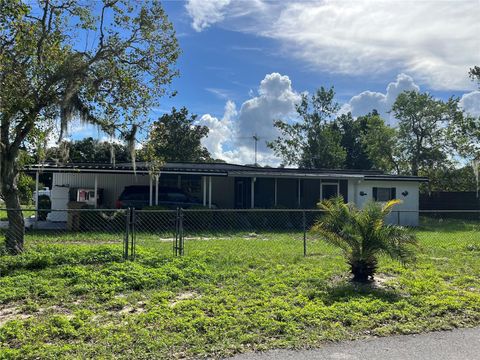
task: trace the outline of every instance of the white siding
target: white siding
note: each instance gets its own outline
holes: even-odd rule
[[[110,208],[115,208],[115,202],[125,187],[131,185],[149,185],[149,176],[141,174],[136,175],[130,174],[108,174],[98,173],[98,188],[103,190],[103,207]],[[71,188],[94,188],[94,184],[95,174],[79,173],[53,173],[52,184],[54,186],[67,186]]]
[[[419,216],[418,212],[419,208],[419,183],[412,181],[374,181],[350,180],[349,185],[349,195],[351,190],[354,194],[354,196],[348,198],[352,201],[359,207],[363,207],[368,201],[373,201],[373,187],[383,187],[396,188],[396,198],[402,201],[402,203],[395,206],[394,211],[390,217],[390,223],[399,223],[402,225],[417,226],[419,222]],[[406,197],[401,194],[405,191],[409,192]],[[359,195],[362,191],[367,194],[364,196]]]

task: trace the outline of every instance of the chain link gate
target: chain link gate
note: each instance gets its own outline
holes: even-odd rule
[[[307,210],[267,210],[263,209],[217,210],[209,210],[201,209],[197,210],[177,208],[176,210],[145,210],[127,209],[124,245],[124,259],[135,260],[138,245],[147,246],[143,240],[139,244],[138,237],[143,238],[147,229],[151,234],[150,244],[165,243],[165,238],[161,236],[171,231],[172,250],[173,256],[185,256],[185,240],[187,231],[192,242],[202,241],[204,247],[208,248],[209,244],[205,239],[229,241],[232,237],[249,237],[241,234],[249,233],[253,234],[257,233],[262,234],[274,233],[279,229],[287,233],[292,232],[291,237],[303,243],[297,251],[303,252],[303,256],[307,256],[307,232],[311,224],[311,216],[307,217]],[[274,225],[271,224],[265,228],[265,224],[257,224],[254,220],[262,219],[275,220]],[[170,220],[161,226],[157,223],[163,221],[165,216],[170,216]],[[293,224],[287,231],[284,227],[291,220]],[[188,215],[188,222],[186,230],[186,215]],[[245,247],[250,246],[247,240]]]

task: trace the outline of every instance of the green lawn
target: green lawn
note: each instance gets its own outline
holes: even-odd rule
[[[24,217],[34,217],[35,215],[35,208],[30,205],[22,205],[23,212],[22,210],[22,212]],[[8,219],[7,216],[7,211],[4,209],[0,209],[0,221],[5,221]]]
[[[338,251],[309,236],[308,256],[303,258],[303,241],[301,233],[257,234],[223,234],[221,238],[205,235],[186,237],[184,257],[172,257],[172,242],[150,234],[138,234],[137,261],[122,262],[122,245],[120,236],[94,234],[42,236],[32,233],[27,234],[27,252],[19,257],[0,256],[0,358],[123,358],[130,359],[220,357],[235,353],[281,347],[298,348],[321,346],[322,342],[480,325],[480,222],[446,221],[429,221],[418,232],[420,247],[416,264],[407,268],[386,259],[381,260],[377,287],[355,287],[348,280],[347,268]]]

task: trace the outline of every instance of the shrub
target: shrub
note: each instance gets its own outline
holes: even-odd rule
[[[362,282],[372,280],[377,268],[377,258],[379,254],[385,254],[404,263],[413,258],[412,245],[416,245],[416,237],[407,229],[401,226],[385,224],[385,218],[391,213],[392,207],[399,203],[399,200],[392,200],[383,205],[375,202],[370,202],[362,209],[358,209],[353,205],[344,203],[343,198],[339,197],[331,200],[326,200],[319,204],[325,212],[324,216],[313,226],[312,231],[317,232],[329,243],[342,249],[353,275],[353,281]]]

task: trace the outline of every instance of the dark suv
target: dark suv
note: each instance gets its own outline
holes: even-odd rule
[[[158,187],[158,206],[174,209],[178,207],[185,208],[196,207],[202,205],[201,201],[189,195],[180,189],[167,187]],[[117,208],[132,208],[141,209],[150,205],[150,190],[149,186],[126,186],[124,189],[116,203]],[[152,188],[152,203],[154,206],[156,197],[155,188]]]

